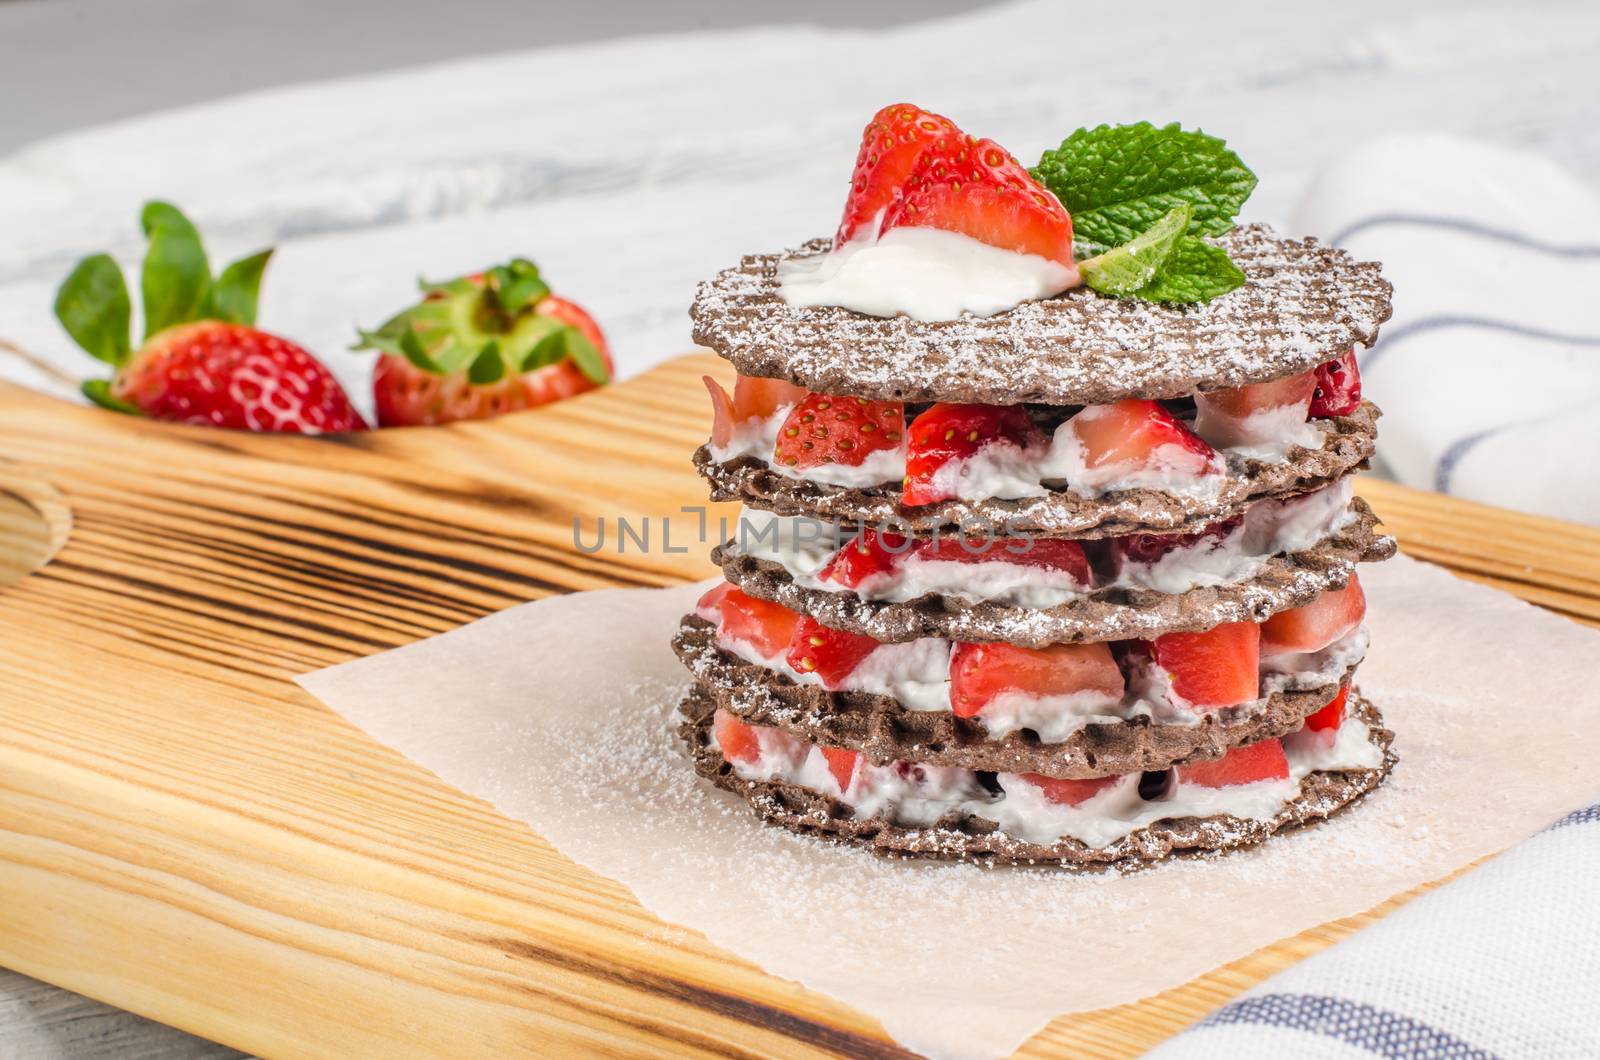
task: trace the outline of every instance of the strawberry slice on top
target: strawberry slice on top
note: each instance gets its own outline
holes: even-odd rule
[[[1314,370],[1315,388],[1308,415],[1316,418],[1350,415],[1361,405],[1361,378],[1355,352],[1353,348],[1340,357],[1322,364]]]
[[[1126,399],[1114,403],[1086,406],[1064,423],[1059,430],[1069,432],[1077,444],[1082,464],[1072,485],[1094,489],[1111,488],[1136,479],[1142,472],[1198,477],[1222,471],[1218,453],[1163,405],[1146,399]]]
[[[1179,783],[1211,788],[1217,788],[1261,782],[1287,780],[1289,776],[1288,762],[1281,741],[1277,739],[1269,739],[1254,744],[1232,748],[1219,759],[1196,762],[1175,767]]]
[[[774,460],[777,466],[800,470],[831,464],[860,467],[874,452],[896,450],[901,446],[904,433],[904,409],[901,403],[812,393],[796,404],[781,425],[775,447]]]
[[[926,146],[947,136],[959,134],[957,126],[949,119],[907,103],[897,103],[881,108],[864,130],[844,214],[834,240],[836,248],[857,237],[875,235],[885,214],[903,197],[906,182]]]
[[[967,470],[963,465],[984,450],[1002,445],[1018,452],[1045,447],[1046,439],[1022,405],[998,406],[977,404],[937,403],[913,419],[908,430],[906,470],[902,498],[905,505],[924,505],[958,496],[957,486]]]
[[[800,674],[815,674],[825,689],[838,691],[844,681],[880,643],[864,635],[828,628],[809,616],[801,616],[794,631],[786,658],[790,667]]]
[[[1171,633],[1160,636],[1150,643],[1154,662],[1168,674],[1173,692],[1195,710],[1216,710],[1259,699],[1261,634],[1254,622],[1227,623],[1200,633]]]

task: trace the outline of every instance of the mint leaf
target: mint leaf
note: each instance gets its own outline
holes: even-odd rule
[[[245,325],[254,325],[257,313],[259,290],[264,270],[274,251],[268,249],[234,262],[227,266],[216,280],[210,291],[210,315],[222,320]]]
[[[1092,289],[1113,296],[1131,296],[1151,282],[1191,223],[1192,207],[1185,202],[1173,208],[1151,227],[1129,242],[1080,263],[1080,272],[1086,285]]]
[[[1185,131],[1176,123],[1159,128],[1145,121],[1131,125],[1076,130],[1055,150],[1046,152],[1031,174],[1054,193],[1071,214],[1075,238],[1096,250],[1121,246],[1152,227],[1174,207],[1186,203],[1194,209],[1188,235],[1219,235],[1233,228],[1233,218],[1256,185],[1256,177],[1221,140],[1198,131]]]
[[[1245,282],[1245,275],[1228,257],[1223,249],[1194,236],[1184,236],[1178,239],[1171,252],[1148,284],[1134,292],[1135,296],[1150,301],[1177,303],[1207,302],[1237,288]]]
[[[129,294],[122,272],[110,256],[102,253],[82,259],[61,285],[54,303],[55,314],[68,334],[90,355],[114,365],[121,365],[129,357],[131,308]]]
[[[210,268],[198,232],[180,210],[168,203],[153,201],[145,204],[141,216],[141,225],[149,241],[143,268],[141,284],[145,319],[145,338],[176,324],[200,318],[207,301],[210,284]]]

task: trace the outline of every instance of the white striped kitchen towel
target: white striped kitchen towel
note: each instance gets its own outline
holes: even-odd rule
[[[1360,361],[1366,393],[1385,409],[1378,450],[1382,468],[1402,483],[1531,512],[1600,525],[1600,474],[1592,462],[1600,452],[1600,326],[1593,311],[1600,296],[1600,199],[1555,164],[1530,153],[1438,134],[1383,137],[1351,152],[1319,174],[1300,204],[1290,227],[1347,247],[1360,258],[1381,260],[1395,287],[1395,315]]]
[[[1600,903],[1595,900],[1595,881],[1600,879],[1600,804],[1575,811],[1467,876],[1421,897],[1356,936],[1273,977],[1151,1053],[1161,1060],[1251,1060],[1290,1057],[1312,1060],[1377,1056],[1407,1060],[1550,1060],[1600,1057]]]

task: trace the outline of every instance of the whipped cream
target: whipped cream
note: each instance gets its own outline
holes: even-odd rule
[[[1139,795],[1140,773],[1125,774],[1075,807],[1051,802],[1037,785],[1019,774],[997,774],[999,794],[989,791],[970,770],[906,763],[877,766],[861,758],[848,786],[842,789],[818,748],[775,730],[761,731],[761,754],[756,762],[730,761],[735,773],[748,779],[791,783],[839,798],[861,819],[881,818],[903,826],[929,826],[950,813],[970,814],[996,823],[1003,833],[1032,843],[1047,844],[1069,837],[1099,849],[1160,820],[1228,814],[1246,820],[1269,820],[1298,794],[1300,782],[1313,771],[1365,770],[1380,767],[1383,753],[1371,742],[1369,727],[1357,719],[1346,719],[1332,740],[1284,740],[1289,777],[1215,788],[1186,782],[1176,775],[1164,797],[1148,800]]]
[[[923,321],[955,320],[966,313],[987,317],[1013,308],[1025,301],[1055,295],[1079,283],[1077,268],[1036,255],[1004,250],[959,233],[924,227],[897,227],[879,235],[875,228],[869,237],[852,241],[818,256],[784,258],[778,265],[779,295],[791,307],[835,306],[878,317],[906,316]]]

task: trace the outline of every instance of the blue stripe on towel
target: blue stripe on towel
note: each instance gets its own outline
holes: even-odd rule
[[[1437,1028],[1404,1015],[1334,996],[1278,993],[1249,997],[1233,1002],[1197,1023],[1194,1029],[1235,1024],[1266,1026],[1307,1032],[1333,1038],[1381,1056],[1407,1060],[1493,1060],[1494,1055]]]
[[[1549,341],[1576,345],[1600,347],[1600,336],[1576,335],[1545,330],[1526,325],[1467,315],[1447,314],[1411,321],[1382,334],[1377,343],[1367,354],[1361,364],[1362,372],[1370,372],[1381,356],[1398,343],[1417,334],[1451,327],[1480,328]]]
[[[1351,223],[1332,237],[1329,242],[1334,245],[1342,245],[1354,235],[1375,228],[1399,225],[1439,228],[1497,240],[1556,256],[1579,258],[1600,257],[1600,246],[1569,245],[1565,246],[1548,243],[1516,232],[1490,227],[1476,222],[1453,218],[1397,213],[1376,215]]]
[[[1555,822],[1544,830],[1547,831],[1584,824],[1595,823],[1600,823],[1600,802],[1587,807],[1576,810]]]
[[[1475,432],[1454,441],[1442,454],[1435,468],[1434,483],[1434,491],[1441,493],[1449,493],[1455,469],[1463,458],[1478,444],[1503,430],[1507,425]]]

